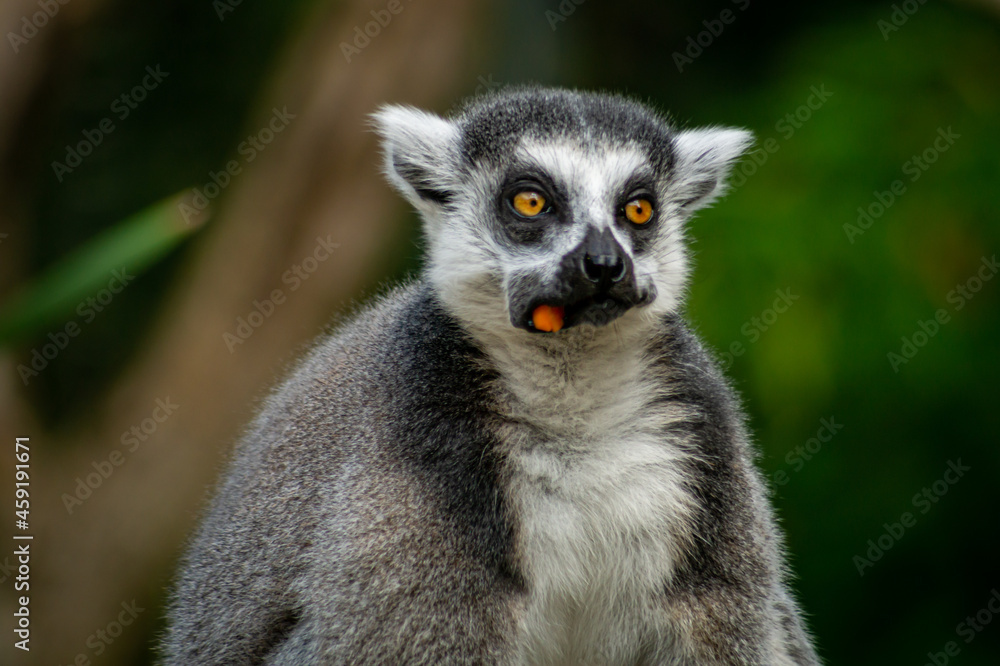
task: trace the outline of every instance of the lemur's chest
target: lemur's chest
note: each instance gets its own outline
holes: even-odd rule
[[[550,394],[523,392],[527,400],[515,402],[506,440],[511,452],[510,500],[515,514],[517,558],[525,574],[529,595],[520,626],[523,661],[534,664],[637,663],[651,615],[662,612],[659,593],[679,560],[688,536],[689,498],[682,485],[685,453],[665,432],[670,422],[684,417],[669,401],[652,401],[653,384],[624,375],[568,382]]]

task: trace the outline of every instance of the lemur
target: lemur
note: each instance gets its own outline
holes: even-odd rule
[[[766,665],[819,664],[789,587],[782,543],[737,398],[713,358],[680,315],[691,264],[685,245],[685,222],[722,193],[730,167],[752,140],[740,129],[681,130],[638,101],[608,94],[525,87],[490,92],[445,118],[405,106],[385,106],[372,117],[383,143],[388,180],[421,213],[427,245],[427,264],[418,277],[380,298],[320,342],[268,402],[241,444],[187,554],[173,597],[163,651],[166,665],[241,664]]]

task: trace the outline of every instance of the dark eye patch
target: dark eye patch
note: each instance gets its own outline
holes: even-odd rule
[[[651,174],[637,173],[627,180],[619,191],[615,213],[617,223],[629,233],[633,240],[633,249],[637,254],[646,251],[658,232],[659,208],[659,200],[657,193],[656,180]],[[629,222],[625,215],[625,205],[636,199],[645,199],[652,205],[652,215],[647,222],[640,225]]]
[[[514,167],[504,180],[500,188],[496,209],[502,228],[501,233],[513,246],[540,245],[553,231],[553,227],[568,219],[569,211],[565,196],[548,175],[539,169],[529,166]],[[511,201],[518,193],[524,191],[535,191],[545,198],[545,209],[534,217],[528,217],[518,214]]]

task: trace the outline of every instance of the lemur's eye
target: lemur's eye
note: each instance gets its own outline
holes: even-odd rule
[[[524,190],[515,194],[512,200],[512,204],[516,212],[525,217],[534,217],[545,211],[547,202],[544,196],[538,192],[533,190]]]
[[[652,205],[648,199],[638,197],[629,201],[625,206],[625,216],[631,222],[637,224],[645,224],[651,218],[653,211]]]

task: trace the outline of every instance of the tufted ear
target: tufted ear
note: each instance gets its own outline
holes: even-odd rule
[[[733,164],[753,142],[752,133],[742,129],[710,127],[701,129],[681,131],[674,138],[674,147],[676,156],[674,194],[680,206],[689,213],[709,205],[726,191],[726,181]]]
[[[383,107],[372,116],[375,129],[382,139],[385,159],[384,169],[389,182],[420,210],[430,212],[438,209],[452,198],[459,184],[457,179],[459,132],[455,124],[436,115],[408,106],[387,105]]]

